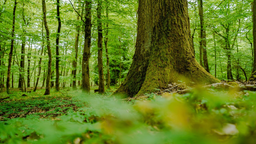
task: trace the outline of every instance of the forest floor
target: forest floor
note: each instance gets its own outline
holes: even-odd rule
[[[146,95],[134,98],[121,98],[111,95],[115,88],[103,95],[93,94],[93,90],[91,95],[84,94],[79,90],[63,89],[59,92],[52,90],[51,96],[43,96],[43,89],[36,92],[26,93],[26,96],[21,96],[25,93],[14,91],[10,96],[4,93],[0,93],[0,143],[72,143],[76,144],[85,143],[93,143],[97,144],[104,143],[125,143],[123,144],[137,143],[141,144],[172,143],[182,144],[187,143],[200,143],[205,144],[228,143],[232,144],[249,143],[255,143],[256,131],[256,94],[253,90],[256,88],[254,83],[228,83],[222,82],[222,83],[192,88],[183,84],[174,83],[169,85],[169,88],[160,90],[156,93],[144,94]]]

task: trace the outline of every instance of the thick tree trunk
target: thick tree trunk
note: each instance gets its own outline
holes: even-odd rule
[[[91,19],[91,13],[92,1],[90,0],[88,0],[84,3],[86,4],[85,13],[85,29],[84,46],[83,54],[82,69],[82,90],[86,92],[90,92],[90,83],[89,66],[90,51],[91,43],[91,24],[92,26]]]
[[[10,77],[11,69],[12,59],[14,46],[14,42],[15,26],[15,16],[16,12],[15,14],[16,10],[17,2],[16,0],[14,1],[13,16],[12,31],[11,37],[12,35],[11,43],[11,47],[9,55],[8,64],[7,78],[6,85],[7,89],[7,93],[10,94],[10,89],[9,91],[10,85]]]
[[[97,14],[98,22],[98,63],[99,79],[99,93],[104,93],[105,91],[104,85],[104,81],[103,64],[102,56],[103,50],[103,42],[102,25],[101,19],[102,7],[102,0],[98,0]]]
[[[80,32],[80,24],[77,24],[76,29],[77,35],[76,33],[75,44],[75,50],[74,48],[75,54],[75,58],[72,63],[73,68],[72,72],[73,78],[73,83],[72,85],[75,90],[76,86],[76,79],[77,67],[78,51],[79,40]],[[78,12],[80,12],[80,0],[78,2],[79,7],[78,5]],[[77,21],[81,20],[80,19],[79,15],[77,15]]]
[[[42,4],[43,16],[44,24],[46,32],[47,43],[48,57],[49,58],[48,61],[48,68],[46,82],[46,89],[44,95],[49,95],[50,93],[50,88],[51,72],[52,56],[51,52],[50,41],[50,35],[47,23],[46,14],[46,5],[45,0],[42,0]]]
[[[252,9],[253,13],[253,46],[254,52],[253,50],[254,54],[253,52],[254,60],[253,67],[253,71],[250,78],[248,79],[251,81],[255,81],[256,79],[256,0],[254,0]]]
[[[108,5],[108,0],[106,0],[106,16],[107,20],[106,25],[106,29],[105,42],[104,40],[105,44],[106,56],[107,61],[106,65],[107,69],[107,73],[106,78],[107,89],[110,89],[110,77],[109,62],[108,47],[108,20],[109,16],[108,13],[109,15],[108,8],[109,10]]]
[[[56,3],[57,7],[57,12],[58,26],[56,40],[56,90],[59,91],[59,64],[60,60],[59,51],[59,40],[61,28],[61,24],[60,13],[60,9],[59,11],[60,7],[60,0],[57,0],[57,5]]]
[[[43,26],[43,20],[42,23],[42,42],[41,55],[40,53],[41,56],[39,62],[39,66],[38,73],[35,85],[34,89],[34,93],[37,89],[37,88],[39,81],[41,73],[41,68],[42,58],[44,50],[44,39],[43,32],[44,34],[43,28],[44,24]]]
[[[117,93],[126,93],[128,96],[141,95],[147,92],[151,92],[155,91],[155,88],[167,88],[169,83],[176,82],[185,78],[188,80],[200,83],[211,83],[219,81],[208,73],[205,69],[198,64],[195,59],[191,42],[189,17],[188,16],[188,5],[187,0],[139,0],[139,8],[138,13],[139,17],[138,22],[138,34],[134,59],[129,72],[125,80],[116,92]]]
[[[203,0],[198,0],[199,13],[200,19],[201,30],[200,31],[200,62],[204,61],[203,62],[201,65],[203,64],[203,67],[207,70],[205,71],[209,72],[208,60],[207,56],[206,43],[206,31],[204,21],[203,3]]]

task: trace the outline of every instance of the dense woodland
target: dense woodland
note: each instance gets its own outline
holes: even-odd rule
[[[0,139],[0,143],[98,143],[121,144],[139,143],[143,144],[170,143],[182,144],[187,143],[228,143],[232,144],[249,143],[254,143],[256,134],[255,116],[256,66],[256,1],[250,0],[102,0],[0,0]]]

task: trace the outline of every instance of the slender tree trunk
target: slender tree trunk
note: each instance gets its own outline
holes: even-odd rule
[[[3,87],[4,87],[3,76],[4,76],[2,70],[3,72],[2,68],[3,70],[3,57],[4,51],[2,46],[0,43],[0,70],[1,68],[0,72],[1,76],[0,74],[0,84],[1,92]]]
[[[31,57],[31,53],[32,49],[31,45],[32,45],[30,40],[29,48],[28,49],[28,53],[27,57],[28,61],[27,74],[27,88],[31,87],[30,86],[30,71]]]
[[[199,11],[200,21],[201,28],[200,33],[200,60],[201,64],[203,64],[203,67],[207,70],[205,71],[209,72],[208,60],[207,57],[206,42],[206,33],[204,21],[203,3],[203,0],[198,0]],[[203,63],[202,62],[203,60]]]
[[[44,87],[46,78],[46,72],[44,68],[43,80],[42,87]]]
[[[236,67],[237,71],[236,80],[239,81],[240,81],[240,75],[239,71],[240,67],[240,60],[238,56],[237,62],[237,66]],[[238,41],[237,39],[237,54],[239,54],[239,50]]]
[[[76,87],[76,79],[77,67],[78,51],[79,40],[80,32],[80,24],[77,24],[76,29],[77,35],[76,33],[75,44],[75,58],[72,63],[73,68],[72,72],[73,78],[73,85],[72,83],[74,90]],[[81,1],[79,0],[78,3],[79,7],[78,5],[78,12],[80,12],[80,3]],[[81,20],[80,19],[79,15],[77,15],[77,21]]]
[[[108,0],[106,0],[106,16],[107,20],[106,25],[106,29],[105,44],[106,53],[107,65],[106,63],[107,70],[107,74],[106,79],[107,89],[110,89],[110,77],[109,62],[108,47],[108,19],[109,17],[108,12],[109,14],[108,10],[109,12],[108,3],[109,5]]]
[[[121,38],[119,38],[119,50],[120,58],[119,71],[119,85],[121,85],[121,81],[122,71],[122,61],[121,48]]]
[[[12,71],[12,86],[10,87],[14,88],[14,73]],[[15,57],[13,59],[12,65],[14,65]],[[15,50],[14,49],[14,51],[15,51]],[[14,53],[14,55],[15,55],[15,54]]]
[[[217,76],[217,52],[216,47],[217,49],[216,44],[215,32],[213,32],[214,45],[215,55],[215,79]]]
[[[46,13],[46,5],[45,0],[42,0],[42,4],[43,16],[44,24],[46,32],[47,43],[48,57],[49,58],[48,61],[48,69],[46,83],[46,90],[44,94],[45,95],[49,95],[50,93],[50,87],[51,75],[51,71],[52,57],[50,44],[50,40],[49,35],[50,37],[49,29],[47,24]]]
[[[256,0],[254,0],[252,8],[253,14],[253,46],[254,52],[253,50],[254,54],[253,52],[254,60],[253,67],[253,71],[249,80],[251,81],[255,81],[256,79]]]
[[[41,68],[42,58],[44,50],[44,39],[43,32],[44,34],[43,27],[44,25],[42,20],[42,41],[41,56],[39,62],[38,73],[36,82],[34,90],[34,93],[37,89],[37,88],[39,81],[41,73]]]
[[[98,63],[99,79],[99,93],[103,93],[105,92],[104,85],[104,81],[103,64],[102,56],[103,50],[103,43],[102,38],[103,40],[102,27],[101,15],[102,7],[102,0],[98,0],[97,14],[98,20]]]
[[[15,26],[15,16],[16,12],[15,14],[16,10],[17,2],[16,0],[14,1],[13,16],[12,31],[11,37],[12,35],[11,43],[11,47],[9,55],[8,64],[7,79],[6,81],[7,93],[10,94],[10,89],[9,91],[10,85],[10,77],[11,69],[12,59],[14,46],[14,42]]]
[[[91,19],[91,13],[92,1],[90,0],[88,0],[84,3],[86,4],[85,13],[85,29],[84,46],[83,54],[82,69],[82,90],[86,92],[90,92],[90,83],[89,66],[90,51],[91,43],[91,24],[92,26]]]
[[[226,29],[226,33],[227,37],[226,38],[226,43],[227,57],[227,79],[229,80],[233,80],[232,69],[232,64],[231,55],[232,55],[230,43],[230,32],[229,34],[230,30],[230,26],[228,25]]]
[[[53,81],[54,75],[54,71],[52,71],[51,74],[51,78],[50,87],[53,88],[54,86],[54,79]],[[53,64],[52,66],[54,66]]]
[[[202,67],[197,63],[193,54],[193,50],[190,39],[191,37],[190,30],[190,26],[188,14],[188,4],[187,0],[158,0],[157,2],[154,0],[139,0],[138,19],[138,25],[136,49],[133,62],[125,80],[116,92],[117,93],[124,93],[129,96],[140,95],[146,93],[155,91],[155,88],[161,89],[163,88],[167,88],[170,83],[179,81],[181,77],[199,83],[211,83],[220,81],[212,76]]]
[[[56,90],[59,91],[59,64],[60,60],[59,51],[59,40],[61,28],[61,24],[60,13],[60,9],[59,11],[60,7],[60,0],[57,0],[57,12],[58,26],[56,40]]]

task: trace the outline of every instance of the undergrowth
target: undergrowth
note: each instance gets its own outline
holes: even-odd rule
[[[167,143],[180,144],[207,144],[226,143],[230,144],[251,143],[255,143],[256,111],[255,105],[256,101],[256,94],[253,92],[223,91],[219,91],[211,89],[207,90],[198,88],[192,92],[184,95],[166,93],[161,96],[153,94],[149,94],[149,98],[142,100],[133,100],[128,102],[121,98],[114,96],[102,96],[93,94],[89,95],[75,91],[71,92],[65,96],[55,96],[45,97],[41,96],[35,97],[31,96],[21,99],[5,100],[0,103],[0,115],[2,118],[0,122],[0,143],[72,143],[77,144],[82,143],[89,144],[93,143],[98,144],[163,144]]]

